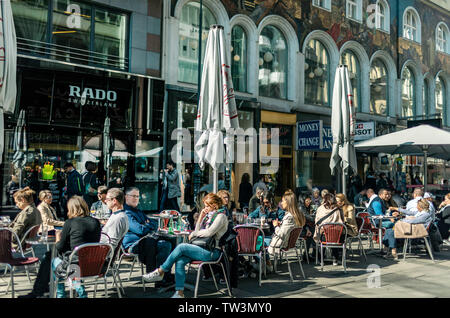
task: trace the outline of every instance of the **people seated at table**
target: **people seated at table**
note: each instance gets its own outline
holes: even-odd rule
[[[218,259],[220,255],[219,242],[220,238],[227,232],[228,226],[228,221],[224,210],[220,208],[224,205],[222,199],[215,194],[209,193],[204,199],[205,208],[200,213],[196,226],[195,231],[188,236],[190,240],[197,237],[215,237],[215,247],[213,251],[209,251],[199,246],[187,243],[179,244],[172,252],[164,263],[158,268],[148,275],[144,276],[144,280],[148,282],[157,282],[162,280],[170,272],[173,265],[175,264],[175,294],[171,297],[176,298],[184,298],[185,268],[186,264],[194,260],[201,261],[214,261]]]
[[[228,217],[229,221],[232,221],[232,214],[237,211],[235,202],[231,200],[231,194],[229,191],[225,190],[219,190],[217,193],[217,194],[223,201],[223,208],[225,209],[227,217]]]
[[[248,217],[249,218],[253,219],[265,217],[267,219],[278,219],[278,210],[275,204],[274,196],[271,192],[267,191],[264,191],[261,198],[262,198],[262,204],[249,214]]]
[[[433,214],[433,221],[435,216],[436,210],[436,209],[433,202],[434,201],[434,197],[432,193],[428,192],[425,192],[423,198],[427,200],[429,202],[430,208],[429,208],[431,213]]]
[[[320,194],[320,190],[316,187],[312,189],[312,197],[311,195],[312,204],[317,206],[317,207],[321,205],[322,203],[322,198]]]
[[[95,210],[96,212],[94,213],[101,215],[109,216],[110,212],[110,210],[106,202],[106,198],[108,190],[108,186],[99,186],[97,190],[98,191],[97,195],[98,201],[94,202],[91,207],[91,210]]]
[[[388,208],[392,206],[393,207],[398,207],[398,205],[396,201],[394,199],[393,201],[392,192],[393,191],[386,189],[385,198],[384,200],[386,205]]]
[[[188,215],[187,220],[188,218],[189,225],[191,229],[195,228],[195,225],[197,221],[200,211],[202,211],[204,207],[203,198],[209,193],[202,191],[197,194],[197,195],[195,199],[195,205],[194,207]]]
[[[346,225],[347,233],[348,236],[357,236],[358,234],[358,228],[355,215],[355,210],[354,205],[350,203],[345,195],[346,194],[339,193],[337,195],[336,193],[336,198],[337,206],[342,210],[344,218],[344,224]]]
[[[55,227],[61,227],[64,225],[64,221],[58,220],[57,216],[56,211],[51,205],[53,199],[52,194],[50,190],[42,190],[39,194],[39,199],[41,202],[37,208],[39,210],[42,222],[40,231],[42,232],[42,226],[46,226],[47,230],[51,230]]]
[[[101,236],[100,242],[103,243],[111,244],[114,250],[116,249],[121,239],[125,236],[129,229],[129,221],[123,206],[125,197],[123,191],[117,188],[113,188],[107,191],[106,199],[107,207],[112,213],[108,220],[102,229],[102,233],[107,234]]]
[[[39,211],[36,207],[34,203],[34,197],[35,191],[34,191],[28,187],[26,187],[15,192],[13,196],[16,205],[21,211],[17,215],[12,222],[8,227],[14,231],[17,235],[20,241],[22,240],[24,235],[30,228],[34,226],[42,223],[41,215]],[[12,247],[14,249],[18,249],[20,242],[17,242],[15,236],[13,236]],[[24,241],[22,247],[24,247],[25,243]]]
[[[367,190],[368,189],[364,188],[354,197],[354,202],[355,206],[360,207],[364,207],[366,202],[368,202],[368,198],[366,194],[367,194]]]
[[[257,209],[261,204],[262,206],[262,196],[264,192],[265,191],[261,188],[256,188],[256,192],[255,193],[250,199],[248,211],[250,213]]]
[[[399,211],[404,213],[408,215],[413,215],[417,213],[418,211],[417,206],[417,202],[421,200],[423,198],[424,192],[422,188],[415,188],[413,192],[413,199],[407,202],[406,207],[405,209],[400,209]]]
[[[125,191],[125,200],[124,209],[129,221],[129,229],[123,240],[122,244],[125,250],[128,250],[131,246],[142,238],[143,238],[130,252],[138,254],[139,260],[145,265],[147,274],[143,277],[147,277],[153,270],[159,266],[166,260],[172,249],[172,243],[158,236],[153,235],[158,229],[158,221],[147,217],[143,211],[138,208],[140,193],[139,188],[131,187]],[[173,277],[171,275],[167,275],[165,281],[160,284],[163,287],[170,284]]]
[[[270,239],[268,250],[268,253],[271,255],[278,253],[281,248],[285,248],[288,244],[289,236],[292,230],[296,227],[304,227],[306,223],[306,219],[304,214],[299,210],[298,205],[297,199],[295,193],[291,190],[287,190],[284,194],[281,201],[281,207],[285,212],[283,217],[281,221],[278,219],[273,219],[274,233]],[[272,264],[268,263],[269,267]]]
[[[309,254],[310,247],[313,247],[312,251],[311,258],[315,258],[315,243],[312,237],[314,232],[315,224],[315,212],[312,207],[312,202],[311,197],[307,196],[303,197],[299,195],[299,210],[304,214],[306,221],[305,225],[300,236],[306,239],[306,249]],[[303,257],[306,258],[306,251]]]
[[[344,223],[345,220],[342,211],[337,204],[336,198],[333,194],[329,193],[325,195],[323,203],[318,209],[316,213],[315,222],[314,240],[318,243],[320,239],[324,239],[322,230],[319,232],[320,225],[327,223]],[[333,260],[333,265],[338,265],[338,261],[340,253],[340,249],[331,249]],[[344,239],[344,232],[341,237],[341,243]]]
[[[404,222],[414,224],[423,224],[426,229],[432,221],[432,214],[429,210],[429,202],[423,198],[418,200],[416,209],[418,213],[412,214],[407,214],[410,216],[401,220]],[[391,254],[388,254],[387,256],[398,260],[397,249],[397,244],[396,239],[394,235],[394,228],[390,228],[386,230],[383,238],[383,242],[386,247],[391,249]],[[402,210],[401,208],[390,207],[390,210],[395,211],[392,216],[398,216],[398,212]]]
[[[438,228],[443,240],[444,245],[450,246],[449,238],[450,232],[449,233],[450,227],[450,193],[447,193],[444,197],[444,199],[438,207],[438,211],[436,215],[438,219]]]
[[[68,220],[65,221],[62,231],[56,231],[56,247],[57,257],[51,261],[51,251],[46,252],[41,262],[37,276],[33,286],[32,292],[18,298],[34,298],[43,297],[44,293],[48,291],[50,279],[50,265],[53,270],[62,262],[64,257],[68,257],[75,247],[83,244],[99,242],[101,233],[101,226],[99,221],[91,216],[86,203],[81,196],[73,196],[68,202]],[[77,293],[79,298],[87,298],[87,294],[83,286],[78,281],[73,281],[73,286]],[[57,298],[65,298],[65,289],[64,282],[59,282],[57,286]]]

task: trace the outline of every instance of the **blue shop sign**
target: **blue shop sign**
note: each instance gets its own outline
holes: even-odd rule
[[[318,150],[322,148],[322,131],[323,127],[322,120],[313,120],[315,121],[297,122],[297,131],[298,135],[297,142],[297,150]]]
[[[331,152],[332,150],[333,138],[332,133],[331,126],[323,126],[323,132],[322,136],[323,140],[322,141],[323,145],[321,151],[327,152]]]

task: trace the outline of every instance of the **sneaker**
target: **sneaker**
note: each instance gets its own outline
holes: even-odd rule
[[[443,245],[448,246],[450,246],[450,241],[447,239],[443,239]]]
[[[333,259],[333,266],[338,266],[338,260],[337,259]]]
[[[225,279],[221,278],[219,281],[219,284],[224,285],[226,285],[226,283]]]
[[[151,272],[144,275],[143,274],[143,279],[144,281],[149,283],[154,282],[162,281],[164,276],[165,275],[160,275],[160,274],[158,270],[159,269],[155,269],[155,270]]]
[[[181,295],[176,291],[171,298],[185,298],[184,295]]]

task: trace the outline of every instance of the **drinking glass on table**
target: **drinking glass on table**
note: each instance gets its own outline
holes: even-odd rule
[[[262,227],[265,223],[266,221],[266,216],[262,216],[260,220],[261,220],[260,224],[261,224]]]
[[[43,240],[47,240],[48,236],[48,226],[44,224],[42,226],[41,236]]]

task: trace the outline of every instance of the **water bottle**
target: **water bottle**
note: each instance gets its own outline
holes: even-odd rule
[[[169,225],[168,233],[170,234],[174,234],[173,224],[173,220],[174,219],[170,218]]]

